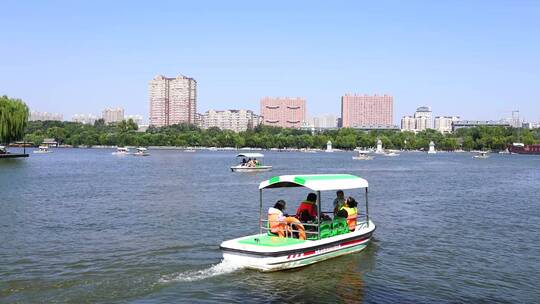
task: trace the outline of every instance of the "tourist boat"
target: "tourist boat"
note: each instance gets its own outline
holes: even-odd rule
[[[367,154],[371,153],[369,152],[371,151],[358,151],[358,153],[357,155],[352,157],[352,159],[357,160],[371,160],[375,157]]]
[[[117,147],[117,151],[112,153],[114,155],[129,155],[129,149],[126,147]]]
[[[149,156],[150,154],[148,153],[146,148],[142,147],[140,147],[136,148],[137,152],[133,153],[132,155],[137,156]]]
[[[34,150],[33,153],[37,154],[41,154],[52,153],[52,151],[50,151],[48,146],[44,145],[40,145],[38,148],[38,150]]]
[[[486,159],[490,156],[487,155],[487,152],[482,151],[477,154],[478,155],[473,156],[473,158],[478,159]]]
[[[243,159],[239,164],[230,167],[232,172],[256,172],[271,171],[273,166],[267,165],[263,165],[261,161],[264,156],[262,153],[240,153],[235,157]],[[258,164],[250,164],[250,160],[256,161]]]
[[[513,154],[523,154],[536,155],[540,155],[540,144],[532,145],[526,145],[522,143],[512,143],[514,144],[508,146],[508,151]]]
[[[400,155],[400,154],[393,152],[388,152],[382,155],[385,155],[383,156],[392,157],[396,157]]]
[[[343,255],[361,251],[367,246],[376,227],[369,218],[368,209],[368,182],[364,179],[350,174],[322,174],[318,175],[292,175],[276,176],[260,183],[259,188],[259,233],[222,242],[220,246],[224,259],[248,268],[264,271],[274,271],[300,267]],[[306,239],[302,240],[291,236],[279,237],[271,233],[266,216],[263,212],[263,189],[286,188],[289,187],[302,187],[317,192],[317,209],[321,220],[322,214],[334,212],[321,212],[321,191],[329,191],[361,189],[360,193],[365,195],[365,214],[358,213],[356,228],[351,232],[347,224],[343,219],[330,221],[318,221],[314,223],[301,223],[306,227],[310,227],[314,229],[306,229]]]

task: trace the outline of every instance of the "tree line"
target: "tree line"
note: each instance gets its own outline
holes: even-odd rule
[[[437,148],[441,150],[455,150],[461,148],[465,150],[503,150],[510,144],[514,142],[522,142],[526,144],[532,144],[540,141],[540,129],[533,130],[502,127],[479,127],[459,129],[454,134],[442,134],[434,130],[426,130],[417,133],[394,130],[381,130],[365,131],[348,128],[321,131],[313,133],[307,130],[273,127],[261,125],[249,130],[238,133],[228,130],[221,130],[217,128],[201,129],[193,125],[184,124],[174,125],[159,128],[151,127],[144,132],[137,132],[138,126],[131,120],[123,121],[119,123],[106,125],[102,120],[98,120],[92,125],[70,122],[48,121],[39,121],[29,122],[26,128],[25,141],[38,145],[46,138],[54,138],[61,144],[76,146],[94,146],[98,145],[111,146],[165,146],[194,147],[198,146],[213,147],[248,147],[268,149],[273,148],[325,148],[328,141],[332,142],[334,148],[351,150],[357,147],[374,147],[379,138],[382,142],[384,147],[390,149],[401,149],[424,150],[428,148],[430,141],[434,142]]]
[[[144,132],[138,132],[138,126],[131,119],[108,125],[101,119],[92,124],[54,121],[38,121],[28,122],[29,110],[25,103],[18,99],[0,96],[0,144],[13,142],[21,139],[36,146],[42,143],[45,138],[54,138],[59,144],[76,146],[178,146],[182,147],[193,146],[219,147],[286,148],[324,148],[329,140],[335,148],[352,150],[358,147],[374,147],[380,138],[384,147],[389,149],[424,150],[428,149],[429,143],[433,141],[438,149],[443,150],[502,150],[515,141],[527,144],[540,143],[540,128],[531,130],[519,128],[501,127],[479,127],[459,129],[452,134],[442,134],[434,130],[425,130],[417,133],[394,130],[380,130],[366,131],[348,128],[321,131],[313,133],[307,130],[273,127],[261,125],[243,132],[238,133],[228,130],[221,130],[217,128],[201,129],[193,125],[181,124],[158,128],[150,127]]]

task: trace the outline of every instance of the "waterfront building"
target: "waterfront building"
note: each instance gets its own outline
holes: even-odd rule
[[[253,113],[253,111],[249,110],[242,109],[238,110],[215,110],[211,109],[201,116],[201,122],[202,128],[206,129],[213,127],[217,127],[223,130],[231,130],[235,132],[241,132],[256,127],[259,123],[259,116]]]
[[[468,120],[464,120],[462,121],[454,121],[452,124],[452,132],[459,129],[463,128],[467,128],[483,126],[492,127],[508,127],[512,126],[507,122],[501,121],[486,121]]]
[[[121,122],[124,118],[124,109],[120,107],[116,108],[107,108],[103,110],[102,114],[102,118],[106,124]]]
[[[127,115],[125,118],[125,120],[127,120],[131,119],[138,125],[142,125],[143,123],[143,119],[142,115]]]
[[[260,112],[263,119],[262,123],[266,125],[288,128],[301,128],[306,119],[306,100],[300,97],[294,98],[284,97],[286,98],[263,97],[260,102]]]
[[[436,116],[434,120],[434,129],[442,133],[451,133],[452,131],[452,123],[460,120],[460,116]]]
[[[72,116],[72,121],[84,124],[94,124],[95,121],[98,120],[98,117],[92,114],[76,114]]]
[[[378,96],[378,95],[371,96],[367,95],[351,95],[347,94],[341,97],[341,121],[342,127],[363,128],[368,128],[372,126],[384,127],[393,126],[393,97],[389,95]]]
[[[404,131],[408,131],[415,132],[416,130],[416,122],[414,118],[415,117],[407,116],[403,116],[401,120],[401,130]]]
[[[32,111],[30,114],[29,121],[63,121],[63,115],[58,113],[52,113],[44,112]]]
[[[416,131],[421,131],[427,129],[433,129],[433,125],[432,112],[430,107],[426,106],[422,106],[417,108],[416,112],[414,114],[415,122],[416,128],[415,126]]]
[[[149,114],[150,125],[159,127],[182,123],[195,124],[196,104],[196,98],[197,82],[192,78],[180,75],[175,78],[169,78],[159,75],[149,82],[150,116]]]

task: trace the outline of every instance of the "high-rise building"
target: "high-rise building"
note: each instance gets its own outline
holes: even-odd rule
[[[124,109],[120,107],[116,108],[108,108],[104,109],[102,113],[102,117],[105,123],[105,124],[121,122],[124,118]]]
[[[72,121],[84,124],[94,124],[95,121],[98,120],[98,117],[92,114],[76,114],[72,116]]]
[[[351,95],[347,94],[341,97],[341,109],[342,127],[362,128],[371,127],[388,127],[393,125],[393,97],[388,95],[379,96],[377,95],[372,96],[366,95]]]
[[[261,115],[263,118],[263,124],[273,126],[288,128],[301,128],[306,119],[306,100],[300,97],[294,98],[279,98],[265,97],[260,100]]]
[[[182,123],[195,124],[196,104],[196,91],[197,83],[195,79],[180,75],[175,78],[167,78],[161,75],[159,75],[149,82],[150,116],[149,114],[150,125],[158,127]]]
[[[249,110],[239,109],[241,110],[210,110],[202,115],[202,127],[206,129],[213,127],[217,127],[223,130],[231,130],[237,132],[245,131],[248,129],[256,127],[259,123],[259,116],[253,113],[253,111]]]
[[[421,106],[423,107],[418,107],[414,115],[414,116],[416,123],[416,128],[415,128],[417,131],[421,131],[427,129],[433,129],[433,125],[432,112],[430,107],[426,106]]]
[[[436,116],[434,120],[434,129],[442,133],[451,133],[452,131],[452,123],[460,120],[460,116]]]
[[[42,112],[32,111],[30,114],[29,121],[63,121],[63,116],[62,114],[54,113]]]

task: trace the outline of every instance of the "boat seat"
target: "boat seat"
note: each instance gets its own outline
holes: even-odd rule
[[[332,222],[330,221],[325,221],[321,223],[320,230],[321,228],[320,233],[321,238],[325,238],[333,236],[332,231]]]
[[[333,235],[337,235],[344,234],[349,232],[349,230],[346,219],[342,218],[337,218],[339,219],[334,219],[332,223],[332,227]]]

